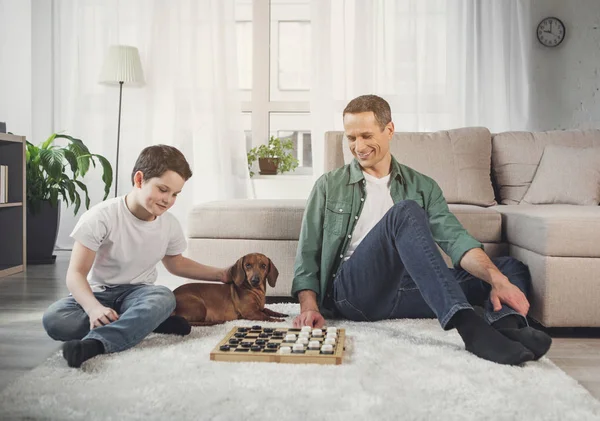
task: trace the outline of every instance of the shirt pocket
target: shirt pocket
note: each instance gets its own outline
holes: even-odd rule
[[[326,201],[326,209],[324,221],[324,229],[330,233],[338,236],[343,234],[347,228],[349,223],[351,211],[351,204],[345,202],[333,201]]]

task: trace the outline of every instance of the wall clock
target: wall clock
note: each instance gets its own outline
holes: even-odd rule
[[[565,27],[563,23],[560,19],[553,17],[547,17],[540,22],[537,28],[537,38],[542,45],[549,47],[555,47],[562,43],[564,39],[566,32]]]

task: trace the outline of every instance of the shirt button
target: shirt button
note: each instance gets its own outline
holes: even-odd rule
[[[361,198],[361,201],[364,202],[364,198]]]
[[[336,274],[332,274],[334,275],[331,277],[335,278],[336,276]]]
[[[343,255],[340,255],[340,258],[343,258]]]
[[[351,238],[351,235],[348,235],[348,238]]]
[[[342,210],[340,207],[339,212],[343,212],[343,208]]]
[[[359,219],[358,218],[358,216],[355,216],[355,220]]]

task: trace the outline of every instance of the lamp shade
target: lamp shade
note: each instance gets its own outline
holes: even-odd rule
[[[109,47],[100,76],[100,83],[109,84],[117,84],[121,82],[134,85],[143,85],[145,82],[138,50],[136,47],[123,45],[114,45]]]

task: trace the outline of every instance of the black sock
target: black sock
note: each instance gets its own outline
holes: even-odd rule
[[[464,341],[466,350],[484,359],[501,364],[514,365],[519,365],[534,358],[532,352],[519,343],[511,340],[501,334],[488,324],[472,310],[468,309],[458,311],[453,317],[451,321]]]
[[[158,326],[153,332],[159,333],[170,334],[175,334],[183,336],[188,335],[191,331],[191,327],[186,319],[180,316],[174,316],[169,317]]]
[[[499,332],[506,337],[512,340],[520,343],[534,354],[534,360],[537,360],[547,353],[552,343],[551,337],[544,332],[541,331],[528,326],[520,329],[514,328],[499,328],[498,331]]]
[[[71,367],[77,368],[81,366],[83,362],[97,355],[104,353],[104,346],[99,340],[91,339],[87,339],[83,340],[73,340],[66,342],[63,346],[63,356],[67,361],[68,365]]]
[[[495,322],[491,325],[497,329],[516,329],[521,328],[527,326],[523,322],[521,317],[514,314],[510,314],[510,315],[503,317]]]
[[[519,316],[512,314],[513,315],[506,316],[493,323],[492,326],[509,339],[519,342],[534,354],[534,360],[537,360],[547,353],[551,345],[552,341],[551,337],[545,333],[525,325]]]

